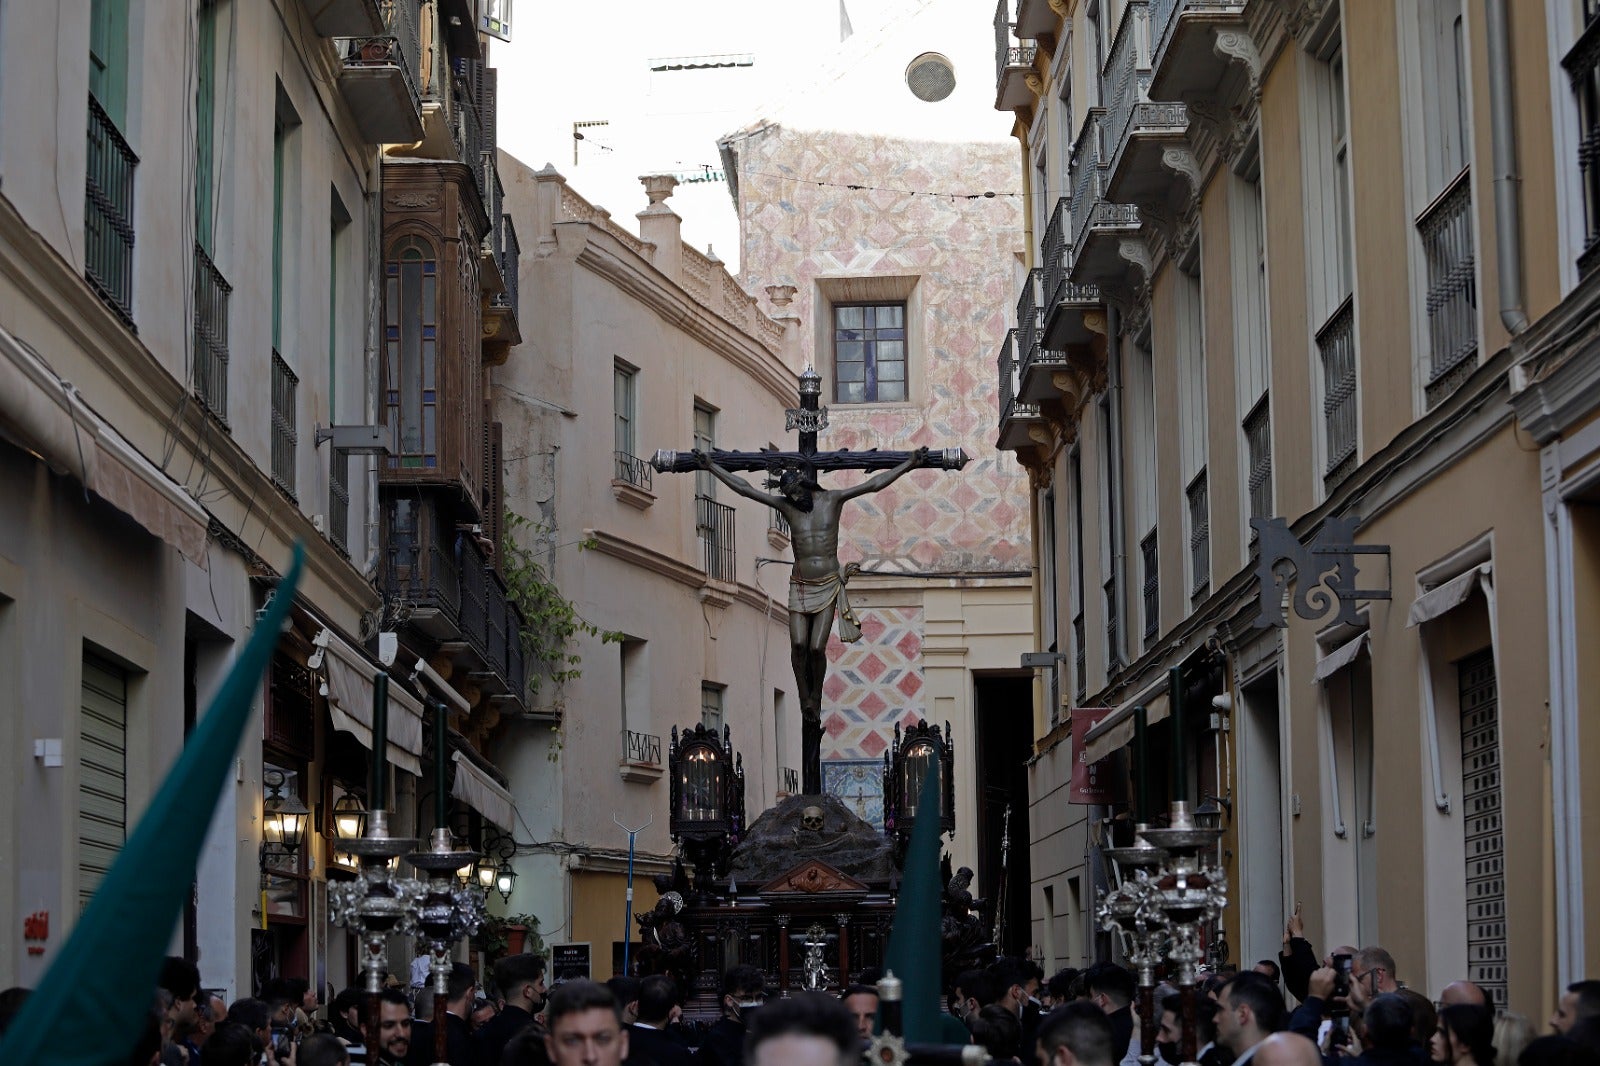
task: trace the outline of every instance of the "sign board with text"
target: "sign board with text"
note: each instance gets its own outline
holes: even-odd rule
[[[592,979],[591,946],[589,942],[552,945],[549,969],[554,981],[562,981],[576,979]]]
[[[1111,780],[1106,758],[1093,763],[1086,762],[1086,735],[1094,725],[1111,713],[1112,708],[1072,708],[1071,713],[1071,732],[1070,736],[1072,768],[1068,799],[1071,804],[1103,804],[1112,802]]]

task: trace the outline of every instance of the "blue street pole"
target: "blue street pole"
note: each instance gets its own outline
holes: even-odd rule
[[[628,975],[630,968],[632,907],[634,899],[633,881],[634,874],[635,843],[637,835],[653,823],[653,816],[637,829],[627,827],[614,814],[613,821],[628,834],[628,862],[624,914],[624,951],[622,975]]]

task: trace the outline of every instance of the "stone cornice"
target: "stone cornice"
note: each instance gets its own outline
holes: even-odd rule
[[[1541,445],[1561,435],[1600,405],[1600,310],[1600,285],[1592,279],[1583,282],[1550,312],[1540,317],[1529,329],[1511,342],[1513,392],[1510,402],[1522,427]]]
[[[308,601],[335,616],[331,619],[349,632],[359,628],[359,612],[378,606],[379,594],[356,567],[319,534],[306,515],[277,489],[269,476],[230,434],[200,409],[184,385],[95,295],[83,278],[38,233],[29,228],[8,199],[0,195],[0,277],[38,316],[18,318],[11,323],[19,338],[47,351],[55,372],[70,380],[91,407],[144,455],[195,496],[195,481],[205,480],[207,498],[200,503],[221,524],[268,559],[282,566],[297,538],[306,544],[307,583],[302,589]],[[28,335],[40,326],[55,331],[55,336]],[[164,467],[160,461],[169,442],[174,451]],[[129,403],[138,414],[128,418],[120,408]]]
[[[771,394],[781,405],[788,406],[795,401],[795,373],[780,357],[743,332],[741,328],[706,308],[602,227],[578,219],[556,223],[557,229],[583,226],[588,235],[575,260],[655,312],[664,321],[701,342]]]
[[[688,588],[698,591],[709,586],[707,575],[697,567],[604,530],[586,529],[583,537],[601,554],[667,578]],[[769,597],[763,589],[741,582],[734,583],[716,582],[717,589],[734,589],[733,600],[767,615],[775,622],[786,625],[788,617],[787,602],[775,597]]]

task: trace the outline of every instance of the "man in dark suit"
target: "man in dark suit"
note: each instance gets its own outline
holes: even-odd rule
[[[502,1052],[509,1041],[528,1027],[537,1025],[534,1016],[544,1008],[547,992],[545,981],[545,961],[541,956],[526,953],[505,957],[495,966],[495,979],[505,998],[505,1008],[475,1033],[472,1039],[472,1063],[476,1066],[500,1066]],[[542,1048],[543,1040],[537,1040],[533,1046]]]
[[[693,1059],[688,1049],[677,1039],[665,1030],[679,1012],[676,985],[669,976],[655,975],[644,979],[639,988],[637,1003],[638,1020],[630,1027],[629,1055],[623,1066],[692,1066]]]
[[[446,995],[446,1055],[443,1061],[453,1066],[472,1066],[470,1028],[467,1017],[475,998],[477,988],[475,972],[466,963],[453,963],[448,979]],[[427,1066],[438,1061],[435,1055],[436,1037],[431,1018],[414,1020],[411,1047],[408,1059],[409,1066]]]

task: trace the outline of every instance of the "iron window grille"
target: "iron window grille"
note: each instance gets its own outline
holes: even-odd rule
[[[271,402],[271,447],[272,477],[275,484],[292,498],[296,498],[296,480],[295,475],[297,438],[296,421],[296,392],[298,378],[279,353],[274,349],[272,357]]]
[[[1209,560],[1209,511],[1207,470],[1203,467],[1191,481],[1186,489],[1189,517],[1189,546],[1191,566],[1191,601],[1199,600],[1208,592],[1210,575]]]
[[[1451,393],[1472,372],[1478,347],[1474,241],[1469,168],[1463,170],[1445,190],[1416,220],[1427,270],[1426,308],[1428,317],[1429,363],[1425,398],[1430,408]]]
[[[349,453],[335,448],[330,454],[329,481],[329,495],[327,521],[327,535],[331,543],[342,553],[349,557],[348,539],[350,494],[348,482]]]
[[[1087,687],[1085,620],[1081,609],[1073,620],[1074,662],[1074,703],[1080,706],[1086,701]]]
[[[1344,478],[1355,465],[1357,446],[1357,405],[1356,366],[1353,327],[1353,296],[1347,296],[1333,316],[1318,333],[1316,339],[1322,361],[1324,390],[1323,405],[1327,454],[1325,481],[1330,487]]]
[[[1140,544],[1143,572],[1142,593],[1143,625],[1142,636],[1147,647],[1157,637],[1159,628],[1159,571],[1157,531],[1153,527]]]
[[[227,421],[229,339],[229,302],[231,287],[202,246],[197,242],[194,249],[194,392],[206,411],[226,427]]]
[[[775,509],[769,509],[769,530],[780,534],[786,538],[791,538],[790,526],[785,516]]]
[[[93,289],[130,328],[134,327],[132,312],[132,271],[135,234],[133,222],[135,169],[139,160],[111,117],[91,93],[88,99],[85,239],[85,274]]]
[[[1106,660],[1108,673],[1115,673],[1122,665],[1120,653],[1120,629],[1119,594],[1115,575],[1107,578],[1103,586],[1105,609]]]
[[[1269,395],[1264,394],[1242,423],[1247,442],[1249,518],[1270,518],[1273,504],[1272,487],[1272,450]],[[1254,542],[1255,534],[1252,529],[1250,541]]]
[[[734,531],[735,510],[706,496],[696,496],[698,537],[701,541],[703,568],[708,577],[728,582],[734,581],[736,577]]]

